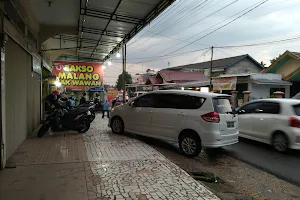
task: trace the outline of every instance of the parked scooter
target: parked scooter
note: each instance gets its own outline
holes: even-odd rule
[[[55,107],[53,112],[47,116],[47,117],[41,128],[40,128],[38,132],[38,136],[39,138],[43,136],[49,129],[50,127],[53,132],[59,132],[72,130],[76,131],[80,133],[84,133],[88,131],[90,127],[91,119],[91,113],[88,108],[82,107],[74,109],[68,110],[58,103],[55,103]]]
[[[90,122],[91,122],[95,119],[96,113],[96,109],[95,111],[96,104],[95,104],[92,102],[86,102],[88,103],[78,105],[76,108],[88,108],[91,113]]]

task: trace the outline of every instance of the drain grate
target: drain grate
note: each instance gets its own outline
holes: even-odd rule
[[[195,180],[200,181],[212,183],[224,183],[224,181],[219,178],[219,177],[212,173],[206,172],[188,172]]]

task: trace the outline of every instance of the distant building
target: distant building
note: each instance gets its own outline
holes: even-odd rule
[[[168,84],[174,84],[190,82],[199,81],[199,85],[200,84],[208,85],[208,79],[204,75],[202,72],[187,72],[171,70],[167,70],[163,69],[163,70],[158,71],[156,75],[154,76],[149,76],[148,81],[145,83],[149,85]]]
[[[283,79],[283,80],[292,82],[293,84],[291,87],[289,96],[290,94],[291,98],[293,96],[300,92],[300,53],[296,52],[291,52],[287,50],[287,51],[276,59],[269,67],[264,70],[265,73],[272,73],[281,74]],[[282,88],[278,88],[276,89],[283,92],[287,92]]]
[[[212,69],[212,77],[214,77],[218,76],[222,74],[230,74],[251,73],[257,73],[261,72],[264,68],[262,65],[249,55],[245,54],[246,55],[243,55],[232,57],[215,60],[213,60]],[[169,68],[166,69],[168,70],[172,70],[190,72],[202,72],[205,76],[210,77],[211,61],[207,61],[209,62],[205,62],[185,65]]]

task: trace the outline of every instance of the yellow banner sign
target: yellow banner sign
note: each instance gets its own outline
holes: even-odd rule
[[[223,77],[219,78],[212,78],[213,88],[213,90],[217,91],[224,90],[236,90],[237,77],[226,77],[222,78]]]

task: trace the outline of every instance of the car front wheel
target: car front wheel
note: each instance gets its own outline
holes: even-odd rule
[[[123,120],[119,117],[114,117],[111,121],[111,128],[113,133],[118,134],[123,134],[124,132],[124,125]]]
[[[195,157],[199,155],[202,149],[201,142],[200,138],[195,134],[184,134],[180,137],[179,142],[179,144],[180,150],[184,156],[192,158],[193,157]]]

